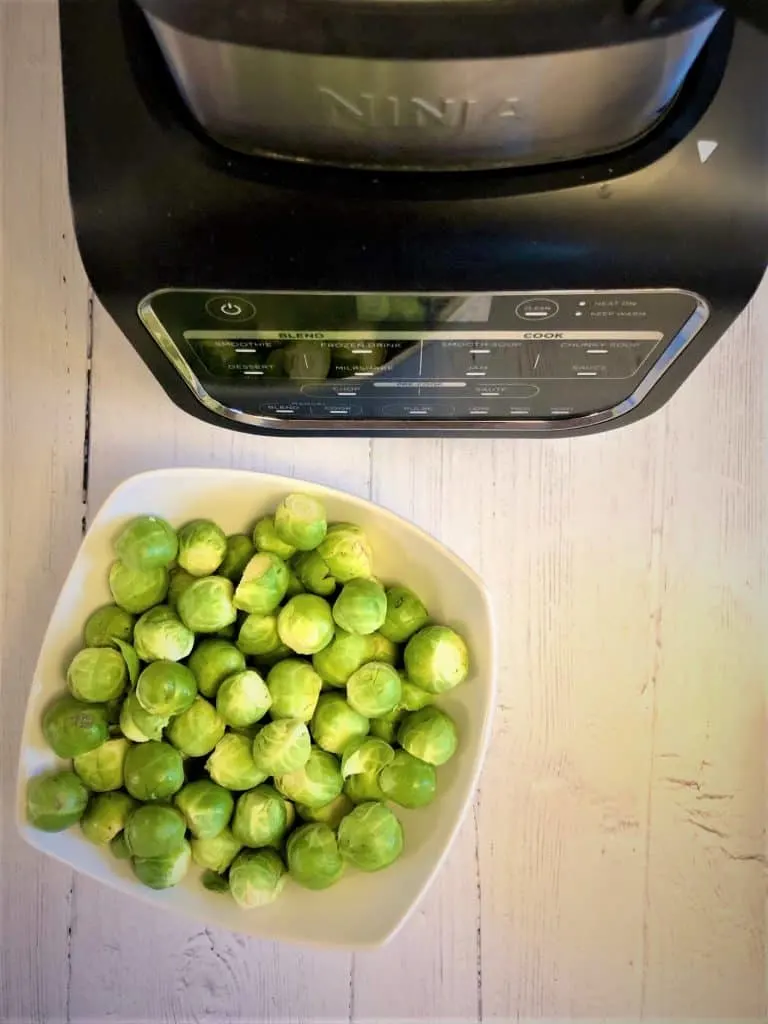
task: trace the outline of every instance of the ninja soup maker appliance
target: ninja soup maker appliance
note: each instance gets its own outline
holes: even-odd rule
[[[633,422],[664,404],[741,312],[763,276],[768,248],[768,40],[762,0],[336,0],[60,0],[60,18],[70,194],[80,252],[96,293],[173,401],[208,422],[265,434],[572,436]]]

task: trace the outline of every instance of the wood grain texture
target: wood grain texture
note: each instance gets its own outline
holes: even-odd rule
[[[662,413],[630,428],[574,441],[290,440],[250,437],[207,426],[174,408],[98,303],[89,318],[89,294],[73,246],[65,189],[54,5],[40,2],[0,4],[2,228],[0,295],[2,318],[2,703],[0,757],[0,1022],[171,1022],[620,1020],[763,1021],[768,1017],[765,976],[765,791],[768,586],[768,287]],[[432,531],[482,573],[494,596],[500,626],[500,694],[491,749],[478,795],[441,875],[400,935],[385,950],[359,955],[323,954],[258,942],[155,913],[27,851],[7,823],[26,688],[48,613],[79,541],[82,517],[92,515],[112,488],[132,472],[168,465],[237,466],[308,477],[372,498]],[[83,489],[86,405],[90,416],[87,487]]]

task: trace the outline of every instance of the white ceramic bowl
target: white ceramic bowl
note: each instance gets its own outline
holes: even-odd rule
[[[106,501],[91,525],[61,592],[48,627],[30,691],[21,747],[18,781],[17,820],[21,835],[31,846],[112,887],[165,910],[175,909],[207,923],[266,939],[349,949],[380,946],[396,933],[436,875],[472,799],[490,733],[495,690],[496,648],[492,609],[486,589],[476,574],[439,542],[401,518],[365,500],[304,481],[242,471],[206,469],[173,469],[137,475],[122,483]],[[141,886],[132,875],[130,866],[85,840],[77,827],[54,835],[32,829],[25,820],[25,794],[28,778],[59,763],[44,741],[39,722],[50,699],[64,689],[65,666],[81,644],[82,624],[94,609],[110,600],[106,571],[113,558],[112,541],[123,523],[137,514],[154,513],[178,526],[195,517],[214,518],[226,532],[242,532],[292,490],[313,494],[325,503],[330,520],[355,522],[366,530],[374,549],[377,576],[410,586],[422,596],[435,620],[457,627],[468,641],[472,657],[470,680],[438,701],[455,718],[460,735],[459,753],[438,772],[439,797],[429,807],[415,811],[397,810],[405,829],[405,854],[389,869],[372,875],[348,870],[339,884],[324,892],[311,892],[289,882],[279,900],[264,909],[242,911],[232,900],[203,890],[194,867],[179,888],[157,892]]]

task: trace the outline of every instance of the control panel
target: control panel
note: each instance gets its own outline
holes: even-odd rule
[[[418,421],[447,425],[453,422],[575,421],[616,417],[639,402],[708,318],[706,305],[694,294],[673,289],[661,291],[471,294],[340,294],[225,292],[168,289],[147,296],[138,312],[148,330],[200,400],[223,416],[259,422],[296,423],[328,430],[329,421],[353,423],[365,430]]]

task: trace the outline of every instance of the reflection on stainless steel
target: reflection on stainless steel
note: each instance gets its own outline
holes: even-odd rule
[[[153,16],[146,15],[189,109],[205,130],[221,142],[241,151],[273,154],[295,159],[358,166],[440,170],[538,164],[615,150],[646,132],[668,107],[716,23],[717,16],[669,36],[597,49],[509,58],[461,60],[380,60],[287,52],[211,41],[181,32]]]

